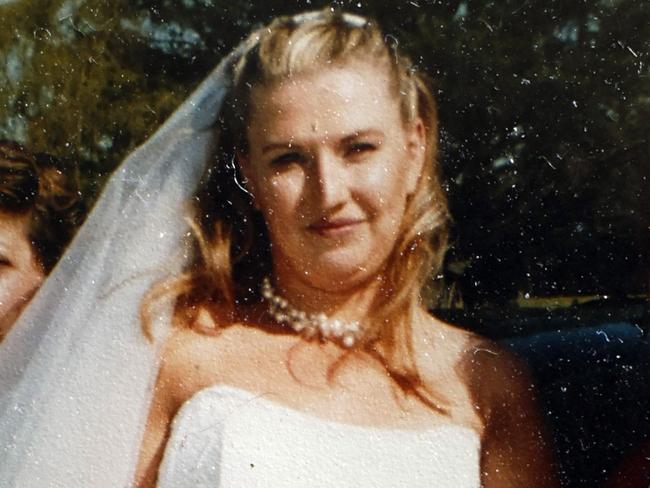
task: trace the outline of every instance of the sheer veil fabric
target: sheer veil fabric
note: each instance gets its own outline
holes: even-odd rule
[[[154,326],[154,343],[143,337],[140,320],[140,307],[143,296],[154,284],[179,272],[188,260],[186,206],[196,188],[215,143],[214,126],[223,100],[231,84],[237,61],[260,37],[254,32],[226,57],[159,130],[121,164],[109,181],[97,203],[61,261],[0,346],[0,487],[131,487],[138,453],[158,368],[159,350],[170,326],[171,303],[161,305]],[[316,19],[323,12],[309,12],[292,17],[295,23]],[[362,26],[368,21],[355,15],[343,14],[344,21]]]
[[[232,78],[232,67],[246,47],[247,41],[225,59],[174,114],[146,143],[132,153],[111,177],[98,202],[70,248],[0,347],[0,487],[80,487],[93,486],[130,487],[158,365],[158,350],[168,328],[171,306],[162,306],[154,327],[156,339],[152,344],[143,336],[138,313],[142,297],[156,282],[180,271],[188,257],[185,242],[187,233],[186,206],[200,178],[214,141],[213,125]]]

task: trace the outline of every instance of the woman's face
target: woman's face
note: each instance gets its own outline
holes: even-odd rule
[[[251,120],[248,128],[249,154],[240,158],[240,163],[257,206],[264,215],[271,239],[275,273],[282,279],[297,279],[311,286],[337,292],[356,286],[377,274],[394,248],[403,218],[408,197],[415,189],[424,161],[424,128],[420,119],[406,125],[401,115],[399,102],[390,89],[389,76],[385,69],[361,62],[354,62],[287,79],[271,86],[254,88],[252,96]]]
[[[24,307],[41,284],[44,278],[44,273],[40,265],[37,261],[27,235],[28,216],[0,212],[0,339],[6,334]]]

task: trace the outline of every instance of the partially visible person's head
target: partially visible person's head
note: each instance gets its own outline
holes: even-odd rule
[[[287,249],[298,249],[301,243],[291,246],[282,237],[282,226],[269,217],[278,209],[272,208],[272,197],[253,200],[248,192],[260,192],[263,179],[268,187],[261,190],[268,195],[275,183],[257,173],[260,165],[250,164],[249,180],[247,189],[239,163],[260,155],[261,147],[249,147],[255,137],[283,119],[283,115],[269,112],[282,108],[273,106],[271,98],[281,91],[301,90],[295,85],[327,82],[326,76],[337,73],[359,78],[358,88],[362,91],[364,81],[370,86],[376,77],[381,80],[381,97],[372,100],[372,106],[360,106],[355,98],[348,103],[353,109],[345,112],[345,107],[321,107],[331,116],[350,117],[355,112],[371,111],[376,117],[397,107],[399,122],[386,137],[398,139],[398,132],[420,125],[423,157],[425,161],[412,188],[398,198],[407,197],[404,202],[394,200],[397,212],[388,217],[399,222],[387,256],[382,256],[386,286],[390,291],[395,303],[418,292],[427,276],[437,271],[446,247],[447,203],[440,183],[437,156],[437,117],[435,103],[423,77],[373,21],[335,13],[320,12],[310,18],[279,18],[253,35],[252,46],[235,68],[235,82],[219,120],[220,146],[217,151],[215,164],[208,172],[198,195],[197,224],[205,238],[204,263],[225,270],[225,274],[209,271],[212,276],[222,276],[221,283],[227,283],[233,275],[234,282],[229,294],[234,297],[256,292],[263,275],[271,273],[271,247],[286,245]],[[315,120],[301,132],[325,133],[320,121]],[[287,113],[284,120],[292,131],[298,129]],[[254,205],[260,206],[261,214],[254,210]],[[305,260],[313,265],[317,260]],[[314,92],[314,97],[324,97]]]
[[[31,297],[54,266],[76,229],[79,216],[79,196],[74,175],[64,173],[53,157],[46,155],[33,155],[17,144],[9,142],[0,142],[0,339],[4,336]]]

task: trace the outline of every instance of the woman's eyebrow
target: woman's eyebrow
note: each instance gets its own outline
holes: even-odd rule
[[[361,137],[375,137],[383,139],[385,136],[384,132],[378,129],[373,128],[363,129],[346,135],[341,138],[340,143],[345,144]],[[287,150],[287,149],[299,151],[304,149],[301,145],[294,142],[270,142],[262,146],[261,153],[264,154],[271,151],[278,150]]]
[[[264,145],[261,150],[262,154],[272,151],[277,150],[284,150],[288,149],[295,150],[301,150],[302,148],[301,146],[295,143],[289,142],[271,142],[271,143]]]
[[[378,129],[368,128],[370,129],[365,129],[357,131],[353,133],[342,138],[340,142],[346,143],[350,142],[356,139],[366,137],[371,137],[384,138],[385,136],[384,132]]]

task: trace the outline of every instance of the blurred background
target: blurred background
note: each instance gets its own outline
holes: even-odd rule
[[[486,0],[379,2],[266,1],[262,2],[205,0],[159,1],[128,0],[0,0],[0,138],[17,140],[34,151],[44,151],[80,163],[85,200],[93,201],[104,180],[124,156],[155,130],[208,72],[251,28],[279,14],[332,5],[378,18],[388,35],[410,53],[415,64],[432,76],[440,106],[442,159],[454,220],[454,238],[444,274],[446,290],[441,307],[565,306],[598,299],[619,301],[644,295],[648,280],[648,205],[650,158],[650,2],[634,0],[549,1],[545,0],[490,1]]]
[[[442,278],[445,292],[436,307],[502,312],[530,308],[562,308],[589,303],[581,308],[633,306],[645,294],[648,283],[650,142],[650,2],[634,0],[566,1],[532,0],[502,1],[474,0],[452,1],[280,1],[158,0],[0,0],[0,138],[18,141],[34,151],[44,151],[80,164],[84,200],[92,202],[108,175],[128,152],[147,138],[220,60],[249,30],[276,15],[329,5],[376,17],[390,36],[411,54],[414,64],[431,75],[440,107],[442,160],[454,221],[452,245]]]
[[[390,40],[409,52],[415,65],[430,75],[440,105],[441,159],[454,220],[450,253],[437,282],[444,291],[431,302],[441,316],[496,339],[506,338],[526,356],[539,383],[547,414],[555,420],[554,432],[567,486],[597,486],[596,472],[604,479],[637,442],[648,438],[648,290],[650,283],[650,2],[646,0],[451,0],[361,1],[133,0],[0,0],[0,138],[21,142],[34,152],[46,152],[79,165],[82,198],[91,205],[107,177],[126,154],[149,137],[222,57],[252,29],[277,15],[330,6],[378,18]]]

